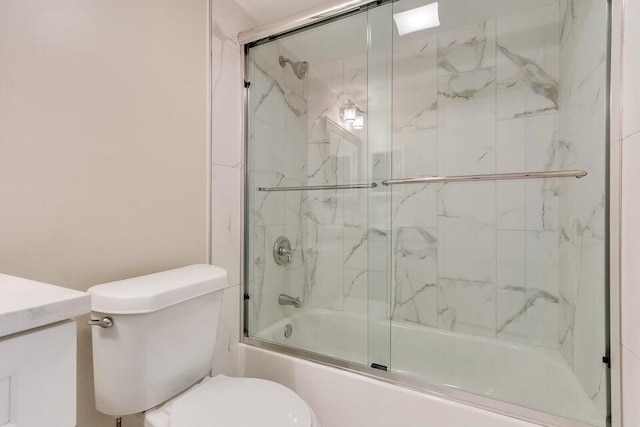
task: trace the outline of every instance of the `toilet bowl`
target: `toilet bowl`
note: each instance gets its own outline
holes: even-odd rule
[[[299,396],[289,389],[277,383],[260,379],[248,378],[233,378],[219,375],[214,378],[206,377],[203,381],[179,396],[160,406],[144,413],[144,427],[201,427],[224,426],[299,427],[320,427],[313,411]]]
[[[212,364],[221,307],[223,289],[228,286],[226,270],[210,265],[193,265],[173,270],[95,286],[87,290],[92,296],[92,340],[96,407],[100,412],[118,417],[140,413],[146,427],[321,427],[312,410],[294,391],[274,382],[251,378],[232,378],[220,375],[213,378],[208,376]]]

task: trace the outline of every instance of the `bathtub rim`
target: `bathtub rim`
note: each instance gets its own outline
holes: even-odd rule
[[[426,380],[399,373],[388,372],[321,354],[284,345],[254,337],[244,336],[241,341],[244,344],[256,347],[265,350],[284,354],[343,371],[358,374],[370,379],[376,380],[452,401],[536,424],[547,426],[587,427],[592,425],[575,420],[514,404],[478,395],[458,389],[432,383]]]

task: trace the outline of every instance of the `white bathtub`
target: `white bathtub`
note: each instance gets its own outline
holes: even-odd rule
[[[365,319],[326,309],[306,308],[276,323],[257,334],[258,338],[366,365],[374,362],[388,364],[391,372],[400,373],[435,384],[444,385],[476,394],[599,426],[605,425],[604,417],[599,413],[558,351],[440,330],[408,322],[368,323]],[[288,339],[283,335],[286,324],[291,324],[294,330]]]

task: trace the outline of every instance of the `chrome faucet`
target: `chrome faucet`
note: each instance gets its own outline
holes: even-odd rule
[[[295,298],[291,296],[284,294],[280,294],[278,298],[278,303],[283,306],[290,305],[296,307],[294,308],[298,308],[302,307],[302,303],[300,297]]]

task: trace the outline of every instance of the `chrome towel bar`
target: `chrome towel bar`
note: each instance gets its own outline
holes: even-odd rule
[[[475,175],[445,176],[427,177],[383,180],[382,184],[386,186],[406,184],[423,184],[457,182],[482,181],[513,180],[526,179],[561,178],[581,178],[587,175],[587,172],[583,170],[567,170],[563,171],[552,171],[509,173]],[[365,189],[378,187],[376,183],[368,184],[327,185],[309,186],[285,187],[258,187],[258,191],[265,192],[292,191],[338,190],[341,189]]]
[[[382,184],[386,186],[405,184],[419,184],[442,183],[452,182],[506,180],[530,179],[547,178],[565,178],[570,177],[577,178],[581,178],[587,175],[587,172],[583,170],[567,170],[563,171],[548,171],[534,172],[506,173],[477,175],[445,176],[398,179],[391,179],[383,180]]]
[[[258,187],[258,191],[265,192],[294,191],[304,191],[327,190],[352,189],[362,189],[373,188],[377,187],[377,183],[370,183],[368,184],[358,184],[336,185],[327,185],[309,186],[287,187]]]

